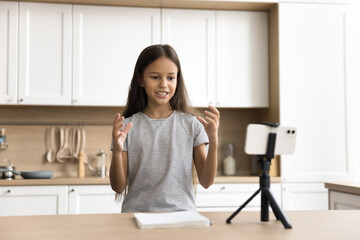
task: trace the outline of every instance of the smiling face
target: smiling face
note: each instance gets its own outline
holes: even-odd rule
[[[143,73],[143,78],[140,84],[144,88],[147,95],[148,103],[152,106],[163,106],[167,105],[170,106],[170,100],[174,95],[176,90],[177,82],[177,77],[178,69],[176,65],[169,59],[165,57],[161,57],[147,66]]]

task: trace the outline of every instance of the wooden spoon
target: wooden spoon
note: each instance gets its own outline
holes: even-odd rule
[[[57,154],[58,160],[63,163],[64,162],[68,159],[73,159],[73,153],[72,149],[69,144],[70,139],[69,136],[69,128],[65,128],[64,133],[64,143],[63,147],[59,150]]]
[[[47,153],[47,161],[51,163],[55,161],[56,157],[55,146],[55,128],[56,127],[52,126],[49,131],[48,137],[49,137],[50,144],[50,148]]]

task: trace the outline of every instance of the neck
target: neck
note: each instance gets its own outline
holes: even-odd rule
[[[147,105],[144,110],[143,113],[149,117],[153,119],[157,119],[166,118],[170,116],[173,112],[173,110],[170,106],[170,105],[165,106],[161,106],[153,107],[149,105]]]

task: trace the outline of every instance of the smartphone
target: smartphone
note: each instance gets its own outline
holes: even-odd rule
[[[275,151],[274,152],[275,155],[289,154],[293,154],[295,150],[295,147],[297,131],[295,127],[285,127],[281,126],[277,127],[273,127],[262,124],[248,124],[246,132],[245,149],[245,153],[249,155],[265,155],[267,151],[268,137],[270,133],[276,133]]]

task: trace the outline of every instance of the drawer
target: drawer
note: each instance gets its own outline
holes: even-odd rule
[[[252,184],[214,184],[207,189],[205,189],[198,185],[196,191],[196,204],[198,208],[231,208],[238,207],[244,203],[248,199],[258,190],[259,184]],[[279,183],[271,184],[271,191],[277,202],[281,207],[281,186]],[[255,207],[257,208],[261,206],[260,200],[262,195],[259,193],[252,201],[248,203],[246,208],[251,208]]]

